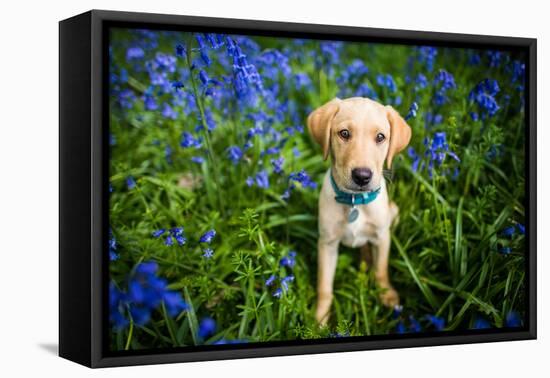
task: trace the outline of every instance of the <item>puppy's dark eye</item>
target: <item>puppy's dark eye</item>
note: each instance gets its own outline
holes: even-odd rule
[[[382,143],[386,138],[384,134],[380,133],[379,132],[376,136],[376,142],[378,143]]]
[[[348,140],[351,136],[351,135],[349,131],[350,130],[344,129],[340,131],[339,132],[340,137],[344,139],[344,140]]]

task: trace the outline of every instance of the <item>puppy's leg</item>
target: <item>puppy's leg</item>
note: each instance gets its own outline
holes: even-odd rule
[[[382,232],[379,238],[379,242],[377,246],[374,255],[375,260],[374,263],[376,271],[375,276],[378,286],[383,290],[380,296],[380,298],[383,304],[388,307],[393,307],[399,304],[399,296],[392,286],[389,279],[388,269],[390,246],[391,238],[389,228]]]
[[[333,282],[337,264],[338,250],[338,240],[328,242],[319,238],[318,245],[318,283],[317,287],[318,299],[316,311],[316,320],[321,325],[325,325],[329,318],[331,305],[333,297]]]

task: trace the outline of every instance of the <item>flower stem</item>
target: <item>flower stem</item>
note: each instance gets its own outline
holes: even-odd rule
[[[190,44],[187,42],[186,51],[186,62],[189,70],[192,87],[193,92],[200,115],[202,127],[204,133],[210,164],[214,170],[214,182],[216,186],[216,190],[218,203],[218,207],[223,213],[224,211],[223,202],[221,198],[219,178],[219,167],[217,165],[209,135],[208,126],[205,118],[204,105],[200,96],[195,79],[193,75],[193,72],[191,60],[191,51]]]

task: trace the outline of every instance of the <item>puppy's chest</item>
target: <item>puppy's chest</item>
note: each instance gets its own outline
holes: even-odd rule
[[[342,244],[348,247],[355,248],[363,246],[368,242],[377,243],[379,235],[379,226],[373,222],[372,218],[366,215],[364,211],[360,211],[359,216],[354,222],[346,223],[343,236],[341,240]]]

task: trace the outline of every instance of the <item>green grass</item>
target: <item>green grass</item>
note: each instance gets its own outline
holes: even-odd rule
[[[317,205],[319,189],[301,188],[299,183],[287,202],[280,197],[288,186],[288,174],[304,169],[319,185],[328,165],[306,131],[293,133],[278,155],[266,156],[261,152],[275,144],[269,137],[255,136],[239,164],[233,164],[226,155],[230,145],[243,146],[253,121],[246,116],[259,111],[273,112],[264,99],[257,106],[240,108],[230,97],[222,106],[214,99],[203,95],[196,68],[189,77],[189,67],[198,57],[195,40],[187,33],[158,33],[154,38],[122,30],[112,33],[111,73],[119,76],[124,68],[129,78],[112,83],[110,129],[115,141],[111,148],[110,179],[112,188],[109,217],[118,258],[110,263],[111,280],[124,292],[132,269],[141,262],[156,261],[160,266],[159,275],[169,281],[169,288],[180,293],[190,307],[173,318],[162,304],[145,325],[135,325],[126,308],[122,310],[131,323],[123,329],[111,328],[112,350],[156,348],[214,343],[219,340],[266,341],[395,333],[399,320],[409,326],[409,314],[418,319],[424,329],[434,330],[424,317],[428,313],[445,319],[445,330],[469,329],[479,317],[485,319],[494,327],[504,327],[507,314],[514,310],[523,318],[525,303],[525,237],[517,231],[512,238],[501,234],[506,227],[525,223],[524,115],[520,105],[520,93],[511,79],[510,66],[519,56],[505,53],[501,66],[490,68],[485,54],[480,65],[467,65],[471,50],[438,49],[433,71],[417,60],[419,52],[414,47],[350,43],[344,46],[337,63],[318,65],[306,51],[319,51],[318,40],[299,47],[284,39],[257,38],[260,50],[244,49],[251,63],[266,49],[283,49],[293,73],[307,73],[312,87],[297,89],[291,78],[279,71],[271,80],[259,63],[258,68],[266,86],[279,83],[278,101],[291,100],[296,109],[287,109],[272,127],[283,134],[286,126],[295,126],[294,113],[303,127],[309,111],[335,96],[353,92],[364,82],[377,91],[381,103],[391,103],[404,116],[413,100],[419,104],[418,115],[408,121],[413,130],[411,145],[426,165],[424,139],[445,131],[450,149],[460,157],[460,164],[448,157],[429,174],[427,169],[415,171],[411,168],[412,160],[404,151],[394,164],[393,178],[388,185],[391,199],[400,206],[400,221],[392,233],[390,277],[402,300],[403,312],[399,318],[380,304],[372,270],[360,261],[358,251],[341,247],[334,286],[335,296],[329,326],[320,329],[315,321],[316,281]],[[144,66],[160,51],[173,56],[176,43],[186,43],[188,56],[176,59],[177,71],[167,73],[168,81],[183,80],[186,98],[174,104],[174,90],[159,94],[158,86],[151,91],[160,109],[146,110],[142,97],[152,85]],[[468,113],[477,109],[467,96],[479,81],[487,77],[498,80],[501,89],[496,98],[501,107],[495,116],[473,122]],[[433,79],[442,67],[453,74],[457,87],[448,91],[448,103],[435,106]],[[188,240],[184,246],[168,246],[150,234],[156,229],[183,226]],[[353,59],[362,59],[370,70],[356,79],[338,81]],[[211,245],[215,255],[210,259],[204,258],[199,236],[211,228],[218,232]],[[219,60],[223,50],[209,50],[212,66],[205,69],[211,78],[227,74]],[[264,168],[269,172],[270,188],[249,187],[245,180]],[[202,149],[184,148],[179,145],[184,130],[204,139]],[[395,93],[377,84],[376,74],[392,73],[398,87]],[[200,321],[207,316],[216,320],[217,329],[206,338],[199,337]],[[430,82],[427,88],[417,90],[405,78],[422,72]],[[129,62],[125,58],[127,46],[142,45],[146,57]],[[292,274],[295,278],[281,298],[272,297],[281,279]],[[279,260],[291,250],[298,252],[294,268],[280,267]],[[272,173],[270,159],[284,156],[284,174]],[[129,89],[135,97],[130,107],[120,106],[121,90]],[[161,114],[163,103],[169,103],[179,114],[174,120]],[[426,125],[426,118],[435,113],[443,115],[441,124]],[[206,111],[211,112],[217,128],[208,133]],[[279,278],[274,287],[266,287],[265,280],[274,273]],[[488,155],[497,144],[501,153],[489,159]],[[199,154],[206,159],[199,165],[190,160]],[[135,188],[127,188],[127,177],[135,177]],[[512,248],[509,255],[499,253],[504,246]],[[165,147],[172,149],[170,159],[166,158]],[[294,157],[293,148],[299,149],[300,155]],[[189,98],[197,99],[194,109]],[[194,132],[199,123],[204,130]]]

